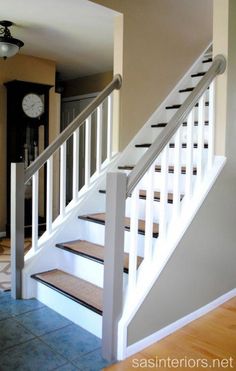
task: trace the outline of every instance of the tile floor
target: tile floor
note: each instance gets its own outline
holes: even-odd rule
[[[85,371],[96,371],[101,370],[109,364],[101,357],[101,341],[99,339],[42,304],[35,299],[27,300],[15,300],[11,299],[10,292],[0,292],[0,371],[45,371],[49,370],[70,371],[82,370]]]

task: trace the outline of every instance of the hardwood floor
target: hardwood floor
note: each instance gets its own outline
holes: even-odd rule
[[[147,370],[153,369],[164,370],[209,370],[236,370],[236,297],[235,297],[204,316],[196,320],[169,336],[122,362],[106,368],[105,370],[118,371],[138,369]]]

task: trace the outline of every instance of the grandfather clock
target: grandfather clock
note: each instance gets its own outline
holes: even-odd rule
[[[31,164],[48,144],[49,107],[49,91],[52,85],[41,84],[17,80],[13,80],[5,83],[7,90],[7,224],[6,229],[8,236],[10,232],[10,167],[11,162],[24,162],[25,168]],[[32,189],[30,181],[25,188],[25,234],[28,235],[31,233],[32,216]],[[45,178],[41,187],[41,197],[40,202],[45,211]],[[39,220],[39,224],[43,224],[45,218],[42,211]]]

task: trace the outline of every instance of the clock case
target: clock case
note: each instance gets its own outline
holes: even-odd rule
[[[7,221],[6,230],[8,237],[10,234],[10,180],[11,162],[25,162],[25,167],[35,160],[38,154],[39,144],[39,130],[43,128],[43,150],[48,144],[49,109],[49,90],[54,85],[49,85],[23,81],[18,80],[14,80],[5,83],[7,91]],[[41,116],[34,118],[28,117],[24,112],[22,106],[22,101],[25,95],[30,93],[38,94],[42,97],[44,104],[44,111]],[[25,210],[25,236],[31,235],[32,215],[32,196],[30,192],[31,183],[26,185]],[[45,221],[45,209],[46,201],[45,197],[46,193],[46,174],[44,180],[43,200],[40,201],[44,203],[44,215],[40,215],[39,220],[39,224],[43,230],[44,229]],[[26,158],[28,153],[28,159]]]

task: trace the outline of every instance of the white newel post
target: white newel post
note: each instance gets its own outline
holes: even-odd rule
[[[124,223],[125,211],[126,189],[127,178],[125,173],[107,173],[106,191],[106,213],[105,236],[104,270],[103,309],[102,347],[103,357],[109,360],[113,360],[117,359],[117,338],[118,322],[122,314],[123,300],[123,270],[124,248]]]
[[[10,223],[11,227],[11,289],[11,296],[15,299],[20,299],[22,296],[22,270],[24,266],[24,163],[12,163],[11,166],[11,219]]]

